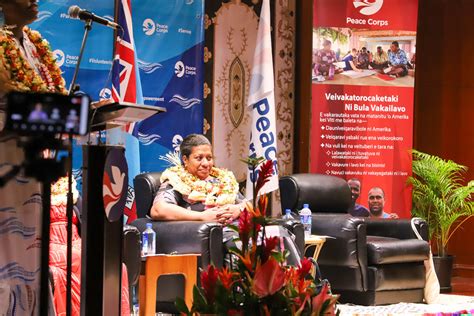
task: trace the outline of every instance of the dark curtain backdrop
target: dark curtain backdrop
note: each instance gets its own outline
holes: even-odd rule
[[[425,152],[438,155],[469,167],[467,179],[474,179],[474,33],[474,0],[420,0],[419,13],[417,47],[417,56],[415,90],[415,148]],[[460,275],[474,277],[474,246],[471,239],[474,234],[474,220],[470,219],[454,236],[449,245],[449,252],[455,255],[456,273]]]

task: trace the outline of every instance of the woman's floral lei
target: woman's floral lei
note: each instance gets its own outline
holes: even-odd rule
[[[48,41],[42,38],[39,32],[34,31],[25,26],[24,31],[36,49],[36,58],[41,61],[39,67],[40,75],[36,72],[28,62],[22,55],[20,49],[18,48],[12,32],[6,29],[0,29],[0,58],[4,65],[7,71],[11,74],[12,84],[15,90],[29,92],[48,92],[65,93],[65,83],[60,70],[52,53]]]
[[[210,176],[214,178],[211,181],[201,180],[187,171],[182,165],[167,168],[163,173],[160,180],[162,183],[167,181],[174,187],[172,188],[180,193],[188,200],[195,202],[201,202],[207,206],[223,205],[235,203],[239,188],[238,184],[233,173],[227,170],[213,167],[210,172]]]
[[[67,205],[68,182],[68,177],[62,177],[55,182],[55,183],[51,185],[51,205],[54,206]],[[79,193],[76,187],[76,182],[73,177],[72,189],[73,197],[73,204],[78,200]]]

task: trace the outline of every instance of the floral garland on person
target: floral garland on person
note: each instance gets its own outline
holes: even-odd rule
[[[238,184],[233,173],[227,170],[214,167],[210,170],[210,175],[213,179],[211,181],[201,180],[187,171],[182,165],[167,168],[163,173],[160,179],[161,183],[168,181],[173,188],[187,198],[190,202],[201,202],[207,206],[211,206],[231,204],[235,203],[239,188]]]
[[[54,206],[67,205],[68,182],[68,176],[62,177],[55,182],[55,183],[51,185],[51,205]],[[73,178],[72,188],[73,198],[73,203],[76,203],[79,195],[79,191],[77,190],[76,183],[75,179]]]
[[[12,32],[4,28],[0,30],[0,58],[4,65],[6,70],[11,74],[12,84],[15,90],[27,92],[49,92],[66,93],[65,84],[60,68],[56,65],[56,61],[52,53],[48,41],[42,38],[39,32],[34,31],[26,26],[23,31],[35,47],[36,53],[34,57],[41,61],[39,66],[40,76],[23,56],[16,42]]]

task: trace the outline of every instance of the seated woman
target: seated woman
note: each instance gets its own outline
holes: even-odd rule
[[[153,205],[150,211],[150,216],[155,220],[170,221],[174,220],[201,221],[215,221],[224,225],[238,219],[245,205],[245,200],[238,192],[238,184],[232,172],[214,167],[212,147],[208,139],[202,135],[191,134],[184,139],[180,146],[182,164],[171,167],[164,171],[161,177],[161,185],[154,199]],[[289,233],[284,231],[285,247],[289,248],[290,256],[287,263],[296,264],[300,261],[297,249],[290,240]],[[233,238],[238,235],[229,229],[224,229],[224,240],[228,246],[232,246]]]
[[[162,184],[155,198],[150,213],[151,217],[156,220],[180,220],[203,221],[216,221],[223,224],[228,223],[238,218],[243,207],[243,197],[238,194],[238,184],[232,172],[214,167],[212,148],[208,139],[201,135],[191,134],[184,139],[180,147],[183,165],[171,167],[164,171],[161,178]]]
[[[342,72],[342,69],[337,68],[334,63],[337,61],[336,53],[331,49],[332,42],[328,40],[324,40],[322,49],[316,51],[314,58],[315,62],[314,69],[314,73],[316,76],[321,75],[326,76],[329,80],[333,79],[335,74]]]
[[[354,71],[361,72],[362,70],[358,68],[357,67],[356,65],[357,51],[354,47],[350,52],[350,54],[346,55],[343,59],[343,60],[345,63],[344,71],[348,71],[352,70]]]

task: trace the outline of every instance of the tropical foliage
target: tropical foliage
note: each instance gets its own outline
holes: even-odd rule
[[[338,42],[343,45],[348,43],[351,35],[350,30],[347,30],[348,34],[345,34],[345,30],[340,28],[321,27],[314,30],[314,31],[319,37],[320,38],[328,39],[332,41],[332,43],[334,43]]]
[[[218,268],[211,265],[201,272],[201,287],[194,286],[193,299],[193,304],[190,311],[182,299],[177,299],[176,306],[180,312],[187,315],[205,314],[230,315],[336,315],[335,303],[338,297],[331,294],[328,282],[315,280],[310,272],[313,266],[311,259],[303,259],[298,267],[285,265],[285,260],[288,253],[279,249],[281,241],[279,237],[266,237],[265,230],[267,224],[271,224],[271,220],[264,216],[268,203],[267,195],[261,195],[252,206],[249,202],[241,214],[238,225],[228,226],[237,232],[242,246],[229,249],[233,258],[230,267]],[[268,180],[273,171],[272,161],[266,161],[258,171],[258,178],[254,185],[254,192],[258,192]],[[246,162],[254,169],[259,160],[247,160]]]
[[[413,172],[414,176],[409,178],[409,182],[413,187],[413,215],[425,219],[429,227],[430,240],[434,238],[436,242],[438,251],[438,255],[443,257],[447,255],[447,246],[450,239],[466,220],[474,216],[474,201],[471,199],[474,192],[474,181],[470,181],[465,185],[466,180],[463,177],[468,167],[456,163],[450,160],[444,160],[439,157],[413,150]]]

